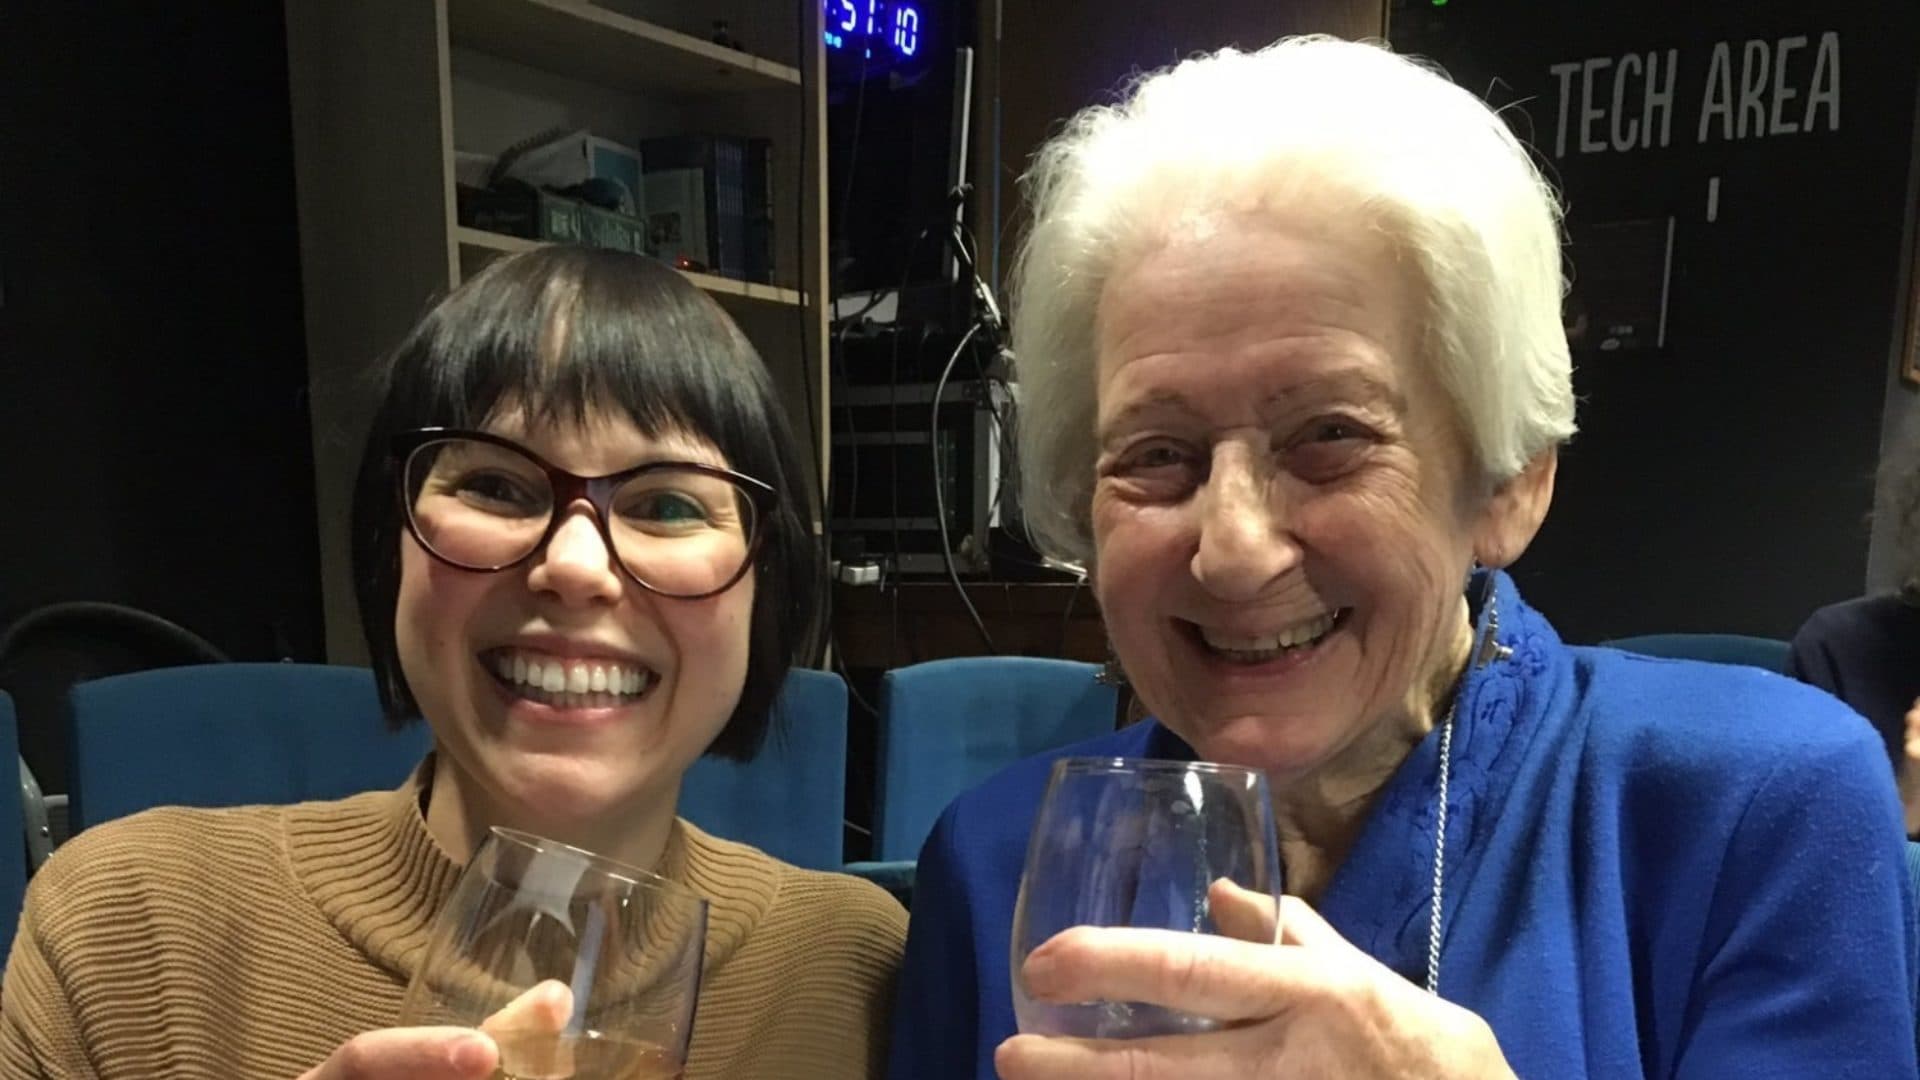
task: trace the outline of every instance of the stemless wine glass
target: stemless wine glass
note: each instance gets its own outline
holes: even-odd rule
[[[402,1006],[401,1025],[478,1027],[495,1039],[502,1057],[496,1080],[671,1080],[682,1075],[700,982],[707,923],[707,903],[690,890],[669,880],[566,845],[514,830],[495,828],[473,857],[434,924],[425,955],[410,984]]]
[[[1015,1012],[1021,1032],[1107,1039],[1211,1031],[1219,1025],[1207,1018],[1145,1003],[1101,1001],[1062,1004],[1034,1001],[1026,993],[1021,971],[1028,954],[1057,933],[1076,926],[1154,928],[1217,934],[1208,903],[1209,887],[1220,878],[1279,900],[1283,879],[1267,777],[1258,770],[1210,763],[1111,758],[1068,758],[1057,761],[1031,835],[1013,922],[1011,952]]]

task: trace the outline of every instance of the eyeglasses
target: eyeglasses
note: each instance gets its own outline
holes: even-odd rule
[[[556,467],[512,440],[486,432],[430,428],[401,433],[392,442],[408,529],[430,555],[453,567],[480,572],[504,571],[525,561],[546,545],[565,518],[566,508],[583,499],[590,503],[602,538],[626,574],[643,588],[668,597],[695,599],[722,593],[743,578],[763,539],[773,510],[774,488],[760,480],[719,467],[689,462],[654,462],[600,477],[583,477]]]

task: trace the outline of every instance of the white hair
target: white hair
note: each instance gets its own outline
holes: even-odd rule
[[[1425,290],[1424,349],[1461,422],[1479,469],[1490,483],[1504,481],[1575,432],[1570,357],[1561,319],[1562,281],[1558,200],[1518,140],[1487,105],[1434,70],[1375,45],[1316,36],[1288,38],[1250,54],[1227,48],[1142,77],[1120,104],[1085,109],[1042,149],[1024,180],[1033,221],[1014,272],[1013,341],[1021,394],[1021,467],[1028,522],[1040,547],[1064,558],[1091,558],[1090,501],[1096,472],[1096,313],[1105,284],[1128,261],[1224,215],[1343,214],[1388,234],[1417,271]]]

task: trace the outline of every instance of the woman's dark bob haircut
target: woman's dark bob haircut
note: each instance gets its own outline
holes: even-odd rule
[[[737,760],[751,759],[766,737],[774,704],[790,667],[813,659],[824,582],[811,531],[811,497],[806,465],[762,361],[738,328],[709,297],[671,269],[642,256],[573,246],[551,246],[500,259],[469,279],[433,308],[398,347],[385,366],[383,394],[363,451],[352,508],[352,559],[357,601],[383,707],[395,727],[413,722],[419,711],[400,666],[395,636],[404,512],[390,444],[397,433],[424,427],[480,428],[504,409],[524,410],[527,425],[585,425],[598,416],[624,417],[649,438],[678,433],[705,439],[721,452],[730,467],[772,485],[778,499],[755,563],[755,593],[746,681],[736,710],[708,752]]]

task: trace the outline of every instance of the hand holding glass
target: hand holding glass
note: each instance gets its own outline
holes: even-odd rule
[[[1233,766],[1174,761],[1070,758],[1056,763],[1032,832],[1014,916],[1011,957],[1015,1011],[1021,1032],[1109,1039],[1210,1031],[1219,1026],[1214,1020],[1146,1003],[1100,1001],[1062,1004],[1030,1000],[1020,972],[1029,954],[1056,934],[1075,926],[1156,928],[1197,933],[1218,933],[1209,910],[1209,889],[1220,879],[1280,899],[1282,876],[1269,787],[1262,771]]]
[[[707,921],[707,903],[681,885],[575,848],[497,827],[469,863],[434,925],[427,951],[408,988],[399,1023],[408,1026],[456,1025],[480,1028],[494,1039],[501,1054],[496,1080],[671,1080],[682,1075],[700,982]]]

